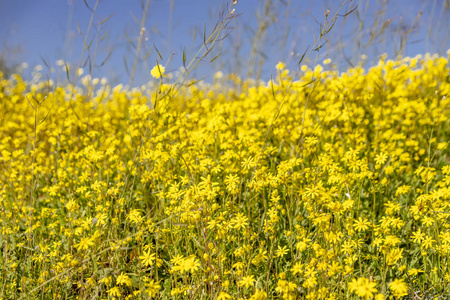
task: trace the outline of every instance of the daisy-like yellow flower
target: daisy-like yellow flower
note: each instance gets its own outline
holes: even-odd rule
[[[161,285],[153,280],[151,280],[151,281],[145,284],[146,288],[146,292],[148,293],[149,297],[154,297],[158,294],[160,289],[161,289]]]
[[[143,252],[145,253],[141,256],[139,256],[140,259],[144,266],[148,266],[152,264],[156,259],[156,257],[154,253],[150,253],[150,250],[146,251],[148,252]]]
[[[288,248],[285,246],[282,247],[278,246],[278,248],[276,252],[276,256],[278,257],[282,257],[288,253]]]
[[[117,287],[114,287],[108,290],[107,291],[108,294],[114,297],[120,297],[121,295],[120,288],[116,286]]]
[[[267,255],[267,251],[266,251],[263,249],[259,249],[259,252],[252,261],[253,264],[256,265],[256,266],[260,264],[260,262],[264,261],[268,259]]]
[[[294,275],[298,274],[302,274],[304,270],[304,265],[300,262],[296,262],[298,263],[295,263],[293,267],[292,266],[291,270]]]
[[[132,285],[132,281],[130,277],[124,273],[123,272],[117,277],[116,282],[116,284],[119,285],[125,285],[130,286]]]
[[[396,279],[389,284],[389,288],[396,298],[401,298],[407,295],[408,295],[408,288],[406,284],[403,280],[404,279]]]
[[[353,225],[356,231],[361,232],[359,231],[364,231],[369,228],[370,223],[371,222],[367,220],[363,220],[360,216],[359,219],[355,221],[355,223]]]
[[[77,245],[76,243],[75,248],[77,248],[77,250],[87,250],[89,247],[94,245],[94,239],[90,237],[88,237],[81,239],[81,240]]]
[[[219,297],[218,295],[217,300],[223,300],[232,299],[231,295],[230,295],[227,293],[222,291],[219,293]]]
[[[423,273],[424,271],[420,269],[413,268],[409,270],[408,271],[408,275],[412,276],[416,276],[420,273]]]
[[[251,287],[255,281],[254,279],[254,275],[249,275],[251,276],[246,276],[242,278],[242,280],[238,282],[239,286],[244,286],[246,288]]]
[[[353,279],[349,284],[349,288],[351,291],[355,293],[362,298],[368,299],[373,297],[374,293],[377,292],[376,286],[376,282],[370,281],[369,279],[365,278],[361,278],[357,279]]]
[[[388,157],[388,155],[382,152],[383,153],[378,154],[375,159],[376,164],[381,165],[385,163]]]
[[[195,256],[193,256],[186,258],[183,262],[181,267],[181,271],[182,273],[186,272],[190,272],[192,273],[198,270],[200,266],[200,262],[197,260]]]

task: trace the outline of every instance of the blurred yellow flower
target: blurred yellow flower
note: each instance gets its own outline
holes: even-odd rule
[[[252,286],[255,281],[254,279],[254,275],[249,275],[251,276],[246,276],[242,278],[239,282],[239,286],[243,286],[247,288]]]
[[[400,298],[404,297],[404,296],[408,295],[407,290],[408,292],[408,288],[406,284],[403,280],[404,279],[396,279],[390,283],[389,286],[390,290],[391,290],[395,297]]]
[[[165,75],[165,67],[158,64],[156,66],[152,68],[151,73],[152,76],[157,79]]]
[[[276,66],[277,71],[278,70],[282,70],[285,69],[286,65],[282,62],[279,62]]]
[[[362,298],[368,299],[373,297],[374,293],[377,292],[376,286],[376,282],[370,281],[370,280],[366,278],[362,278],[356,279],[354,278],[349,284],[349,289],[354,292],[359,296]]]

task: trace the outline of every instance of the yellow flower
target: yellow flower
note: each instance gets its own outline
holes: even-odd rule
[[[317,278],[314,276],[310,276],[312,277],[308,277],[303,283],[302,286],[306,288],[313,288],[317,283]]]
[[[356,231],[364,231],[369,228],[370,222],[367,220],[363,220],[360,216],[359,219],[355,221],[354,225],[353,225]]]
[[[246,218],[243,213],[238,213],[235,218],[234,217],[231,221],[235,229],[239,229],[244,228],[249,225],[247,216]]]
[[[256,292],[248,299],[251,300],[263,300],[267,298],[267,293],[265,291],[261,290],[256,290]]]
[[[110,288],[112,289],[107,290],[107,293],[111,295],[112,296],[117,297],[121,296],[120,289],[120,288],[116,286],[117,287]]]
[[[186,258],[181,265],[181,273],[188,272],[194,272],[198,270],[200,266],[200,262],[197,260],[195,256],[191,256],[191,257]]]
[[[279,245],[278,248],[276,252],[276,256],[278,257],[282,257],[288,253],[288,250],[286,246],[280,247]]]
[[[403,280],[404,279],[396,279],[390,283],[389,286],[390,290],[391,290],[395,297],[400,298],[407,295],[408,288],[406,284]]]
[[[110,276],[106,277],[105,277],[99,280],[99,282],[101,282],[105,284],[107,287],[112,281],[112,277]]]
[[[232,297],[227,293],[222,291],[219,293],[219,297],[218,295],[217,300],[223,300],[232,299]]]
[[[293,267],[292,266],[291,270],[294,275],[298,274],[302,274],[304,270],[304,265],[300,262],[296,262],[298,263],[295,263]]]
[[[375,161],[377,165],[381,165],[385,163],[388,157],[387,154],[386,154],[382,152],[383,153],[378,154],[375,159]]]
[[[129,277],[125,274],[123,272],[117,277],[116,282],[116,284],[121,285],[125,285],[130,286],[132,285],[132,281],[130,277]]]
[[[435,243],[435,241],[432,237],[428,237],[429,236],[425,237],[425,238],[422,243],[422,247],[425,249],[432,248],[433,244],[434,241]]]
[[[261,261],[266,261],[268,258],[266,254],[267,254],[267,250],[266,252],[265,250],[261,248],[260,247],[259,252],[252,261],[253,264],[257,266],[258,265],[259,265]]]
[[[396,248],[397,249],[392,249],[386,256],[386,260],[388,265],[393,265],[397,263],[403,256],[402,254],[404,249],[400,249]]]
[[[286,65],[282,62],[278,62],[277,66],[276,64],[276,68],[277,70],[281,70],[285,69]]]
[[[151,73],[152,76],[157,79],[165,75],[165,67],[158,64],[156,66],[152,68]]]
[[[81,239],[79,243],[75,245],[75,248],[77,248],[77,250],[85,250],[89,248],[89,247],[94,245],[94,239],[90,237],[86,237],[86,238]]]
[[[139,257],[141,261],[144,265],[144,266],[148,266],[152,264],[156,259],[156,257],[154,253],[151,254],[149,249],[147,252],[143,252],[145,253],[141,256],[139,256]]]
[[[415,276],[419,274],[420,273],[424,272],[423,270],[419,269],[411,268],[413,269],[408,270],[408,275]]]
[[[354,292],[359,296],[363,298],[369,299],[369,298],[373,297],[373,293],[377,292],[377,289],[375,288],[376,284],[377,283],[373,282],[366,278],[362,278],[356,279],[354,278],[349,284],[349,289],[353,292]]]
[[[246,265],[242,262],[236,262],[236,263],[232,265],[232,268],[239,270],[242,270],[245,266]]]
[[[378,300],[385,300],[385,298],[384,294],[380,294],[382,293],[375,295],[375,298],[373,299]]]
[[[252,286],[255,281],[254,279],[254,275],[250,275],[250,276],[243,277],[241,281],[238,282],[239,286],[243,286],[247,288],[251,286]]]
[[[151,280],[151,281],[145,284],[146,288],[146,292],[148,293],[150,297],[155,297],[158,293],[162,286],[153,280]]]

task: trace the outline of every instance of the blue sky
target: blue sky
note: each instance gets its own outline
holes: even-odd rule
[[[314,43],[314,34],[318,35],[319,27],[318,22],[324,22],[324,13],[330,9],[330,17],[337,11],[341,1],[333,0],[273,0],[269,6],[264,0],[240,0],[235,6],[237,16],[230,24],[234,29],[210,56],[201,63],[193,76],[210,81],[214,72],[220,70],[224,73],[236,72],[242,76],[256,77],[258,73],[266,81],[275,71],[274,65],[279,61],[285,61],[291,69],[296,69],[299,56]],[[341,70],[357,63],[362,53],[368,55],[368,64],[373,63],[384,51],[392,58],[407,34],[409,38],[402,54],[413,56],[420,53],[430,52],[443,54],[450,47],[449,36],[449,12],[446,0],[390,0],[383,6],[379,0],[353,0],[344,6],[339,13],[343,14],[358,5],[356,11],[347,17],[340,17],[326,38],[326,43],[319,53],[314,52],[310,57],[310,64],[317,57],[320,61],[330,56]],[[56,61],[62,59],[76,66],[79,62],[92,13],[82,0],[0,0],[0,52],[12,63],[28,62],[29,71],[43,59],[52,67],[56,67]],[[148,81],[150,69],[159,60],[170,72],[182,67],[182,51],[186,48],[187,60],[191,59],[202,44],[204,27],[210,33],[218,17],[218,12],[228,4],[226,0],[151,0],[145,24],[146,31],[136,70],[135,85]],[[88,41],[93,40],[90,53],[84,50],[82,64],[88,56],[98,64],[90,71],[94,77],[107,77],[111,82],[128,84],[130,77],[124,64],[131,70],[135,57],[135,48],[139,37],[143,6],[148,0],[100,0],[94,18]],[[258,20],[265,20],[266,28],[258,42],[254,43],[259,27]],[[97,0],[85,0],[92,9]],[[212,63],[208,62],[221,51],[221,56]],[[416,23],[417,27],[410,34],[406,31]],[[104,65],[98,66],[109,54],[109,58]],[[155,46],[164,59],[159,59]],[[381,36],[374,36],[373,32],[382,32]],[[111,14],[111,19],[101,24]],[[90,72],[85,65],[85,74]],[[44,67],[43,73],[48,72]]]

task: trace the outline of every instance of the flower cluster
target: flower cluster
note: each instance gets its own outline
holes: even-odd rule
[[[302,67],[300,79],[292,78],[283,63],[277,64],[276,77],[266,84],[256,85],[233,76],[220,76],[212,86],[201,84],[174,87],[160,64],[151,71],[157,81],[138,89],[109,86],[106,81],[95,80],[95,90],[70,85],[54,87],[50,82],[26,82],[18,74],[8,79],[0,75],[0,175],[2,298],[7,299],[27,298],[78,299],[95,298],[122,299],[176,298],[241,299],[377,299],[400,298],[410,295],[426,297],[433,293],[448,296],[450,240],[450,103],[449,58],[425,55],[393,61],[383,59],[369,70],[357,67],[340,74],[328,63],[314,68]]]

